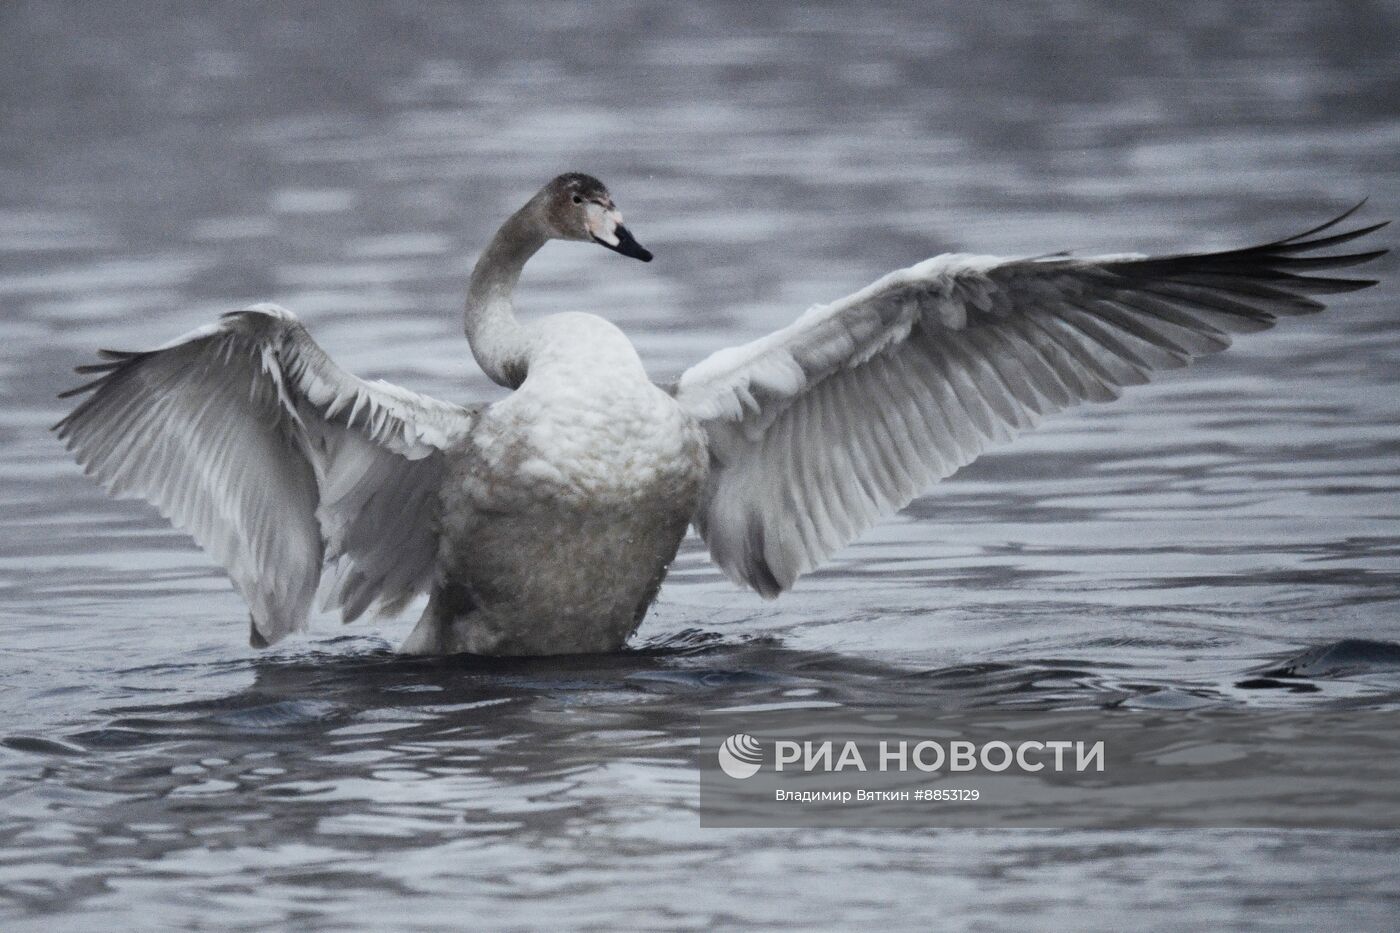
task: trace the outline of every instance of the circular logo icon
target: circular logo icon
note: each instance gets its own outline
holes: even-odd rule
[[[746,779],[757,773],[761,766],[763,757],[761,744],[749,734],[740,733],[729,736],[721,745],[718,751],[718,760],[720,767],[727,776],[737,779]]]

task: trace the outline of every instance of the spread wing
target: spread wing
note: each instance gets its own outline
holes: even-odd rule
[[[272,304],[236,312],[153,351],[135,353],[102,351],[106,362],[78,368],[99,378],[64,395],[88,395],[55,429],[80,464],[115,495],[148,500],[224,567],[251,608],[254,644],[271,643],[304,626],[325,564],[334,572],[325,602],[350,622],[376,601],[381,611],[395,611],[429,584],[435,557],[434,499],[443,471],[443,452],[470,430],[476,413],[384,382],[366,382],[343,371],[325,354],[291,313]]]
[[[694,524],[729,577],[773,598],[875,522],[1043,415],[1083,402],[1114,400],[1123,389],[1227,347],[1233,334],[1267,329],[1282,315],[1307,314],[1324,308],[1313,296],[1356,290],[1376,283],[1317,273],[1365,262],[1386,252],[1337,253],[1328,249],[1374,232],[1384,223],[1330,234],[1355,208],[1326,224],[1289,238],[1246,249],[1159,257],[1125,256],[1019,259],[946,254],[893,273],[837,303],[813,307],[790,326],[751,343],[719,351],[684,373],[674,390],[679,404],[702,422],[708,434],[713,468]]]

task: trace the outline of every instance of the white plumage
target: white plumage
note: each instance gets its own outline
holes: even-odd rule
[[[437,541],[431,525],[444,451],[471,430],[476,413],[383,383],[367,383],[343,372],[320,350],[293,315],[273,304],[233,313],[149,353],[105,353],[110,361],[80,369],[103,374],[96,382],[76,390],[95,392],[56,428],[85,469],[116,495],[148,500],[222,564],[252,611],[254,641],[272,642],[303,628],[325,564],[332,566],[337,583],[327,594],[326,605],[341,607],[348,622],[377,600],[386,607],[399,607],[423,589],[431,576]]]
[[[1372,232],[1384,223],[1320,236],[1353,212],[1299,235],[1248,249],[1153,258],[1131,255],[1021,259],[946,254],[895,272],[837,303],[811,308],[790,326],[744,346],[723,349],[690,369],[667,392],[652,386],[626,337],[602,319],[574,313],[523,325],[514,318],[511,293],[525,262],[549,238],[592,240],[635,258],[651,258],[627,232],[603,185],[586,175],[556,178],[503,225],[473,272],[466,332],[482,368],[517,393],[486,409],[464,408],[342,372],[289,312],[270,304],[252,307],[147,353],[106,353],[87,397],[56,429],[85,468],[114,493],[149,500],[224,566],[251,608],[254,643],[269,643],[303,626],[324,567],[330,567],[325,600],[349,621],[372,606],[391,613],[425,590],[433,596],[407,648],[419,652],[542,654],[617,648],[636,630],[690,521],[727,576],[773,598],[879,519],[1044,415],[1084,401],[1107,401],[1158,372],[1228,347],[1232,335],[1269,328],[1278,316],[1321,310],[1314,296],[1374,285],[1315,273],[1371,260],[1384,252],[1318,253]]]

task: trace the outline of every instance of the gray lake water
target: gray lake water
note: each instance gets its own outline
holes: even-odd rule
[[[1400,213],[1400,12],[1393,3],[1037,4],[329,4],[206,6],[154,2],[0,5],[0,522],[0,916],[6,929],[308,929],[792,927],[1159,929],[1393,928],[1400,919],[1400,837],[1390,832],[701,830],[694,735],[707,713],[734,708],[1028,705],[1064,709],[1400,708],[1400,668],[1372,647],[1288,681],[1258,674],[1311,647],[1400,637],[1400,280],[1393,255],[1369,267],[1383,283],[1108,405],[1066,413],[944,483],[771,605],[725,582],[691,539],[631,650],[617,656],[522,662],[401,662],[391,654],[415,617],[345,628],[323,616],[309,637],[253,652],[240,599],[198,550],[141,504],[111,502],[71,464],[46,428],[65,410],[54,397],[97,346],[152,346],[243,304],[273,299],[295,310],[346,368],[460,402],[498,397],[460,340],[459,303],[469,265],[500,219],[553,174],[576,167],[603,177],[656,261],[647,267],[581,244],[551,244],[527,269],[519,306],[530,313],[595,310],[628,331],[657,379],[936,252],[1153,251],[1236,244],[1290,234],[1369,194],[1363,219]]]

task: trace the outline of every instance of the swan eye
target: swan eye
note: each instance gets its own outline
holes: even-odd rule
[[[580,195],[575,194],[572,198],[573,204],[582,204],[583,200]]]

